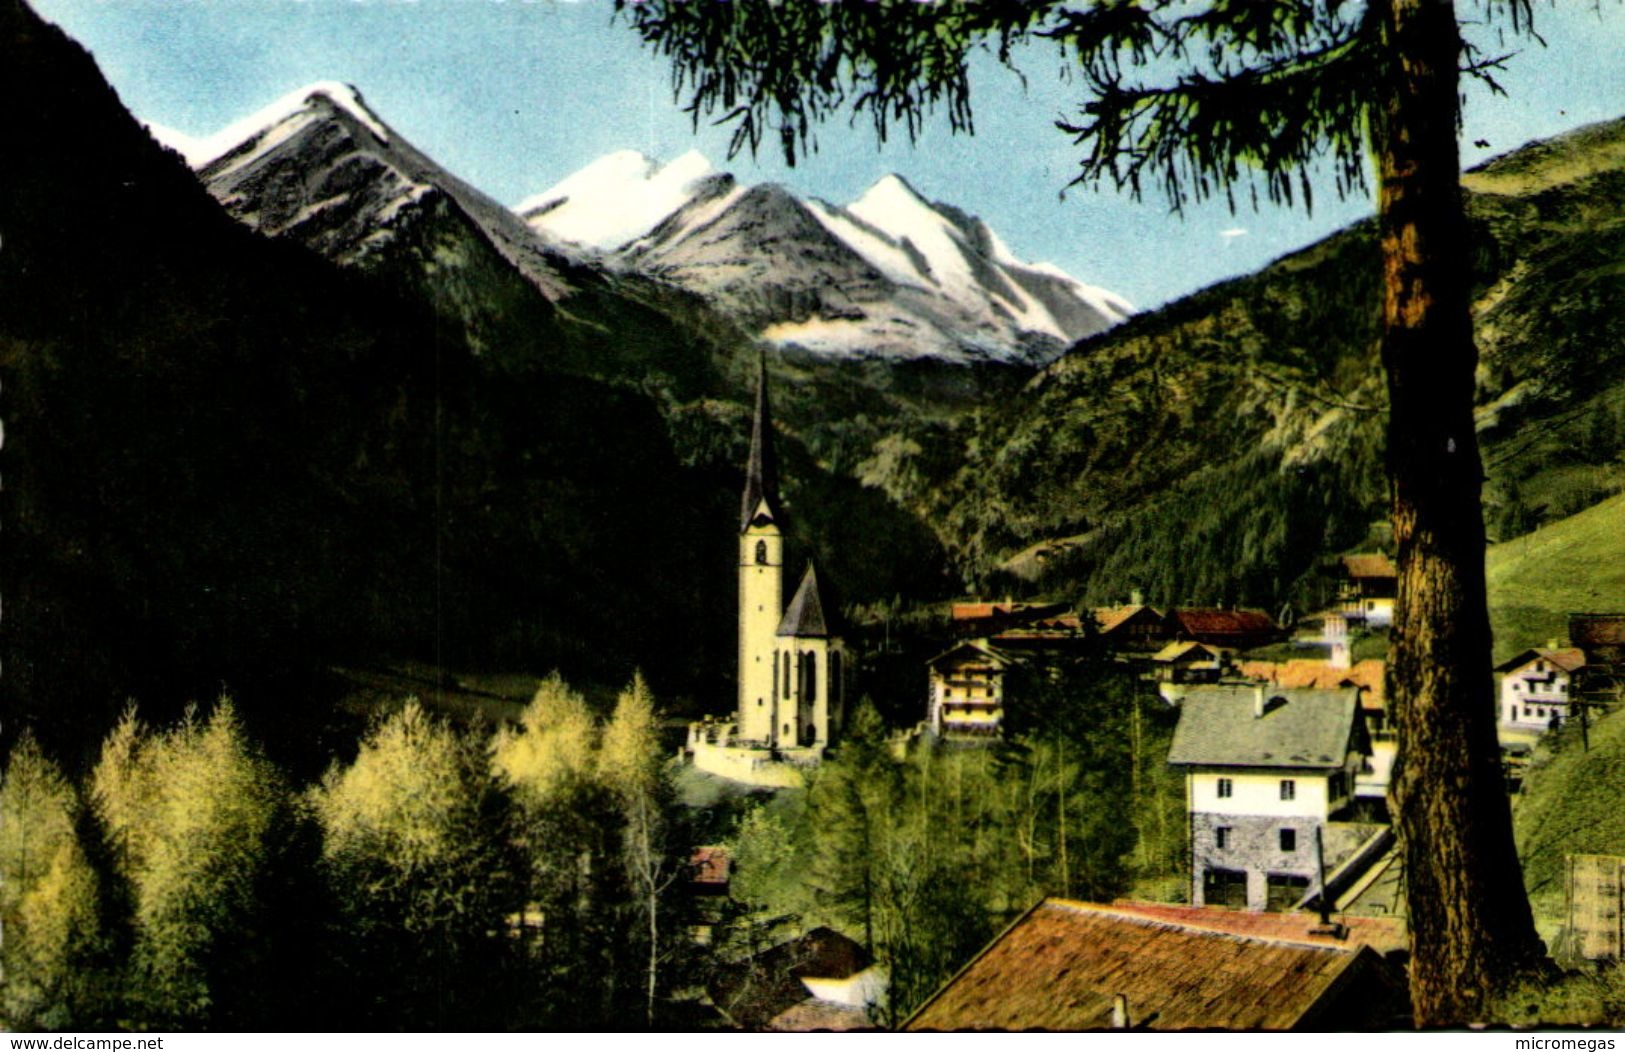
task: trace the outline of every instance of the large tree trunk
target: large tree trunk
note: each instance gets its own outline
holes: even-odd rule
[[[1450,0],[1386,0],[1384,13],[1389,67],[1382,75],[1372,128],[1380,179],[1379,216],[1385,275],[1383,357],[1390,397],[1387,452],[1400,579],[1388,684],[1400,743],[1391,792],[1404,861],[1411,939],[1411,990],[1417,1025],[1438,1026],[1485,1019],[1496,991],[1543,956],[1522,882],[1495,729],[1481,501],[1482,465],[1472,417],[1477,359],[1470,314],[1470,259],[1457,153],[1459,32]]]

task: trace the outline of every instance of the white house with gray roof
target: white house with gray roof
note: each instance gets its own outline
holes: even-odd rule
[[[1325,838],[1326,863],[1334,867],[1366,835],[1351,828],[1332,829],[1332,818],[1354,803],[1355,780],[1371,751],[1355,688],[1284,689],[1258,685],[1220,685],[1191,692],[1184,698],[1168,761],[1185,770],[1192,861],[1192,902],[1198,905],[1226,905],[1256,910],[1293,908],[1320,885],[1316,833]]]

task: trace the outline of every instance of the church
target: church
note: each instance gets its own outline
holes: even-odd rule
[[[801,785],[799,769],[818,763],[838,736],[843,721],[849,672],[845,647],[836,622],[837,610],[827,602],[810,559],[788,604],[784,602],[786,551],[785,520],[779,492],[764,360],[759,368],[751,440],[738,528],[738,641],[736,710],[732,720],[708,719],[690,726],[686,751],[697,768],[736,781],[763,786]]]
[[[820,589],[815,567],[809,561],[788,607],[783,604],[785,542],[764,363],[759,369],[751,444],[741,508],[739,535],[738,685],[736,742],[816,760],[838,732],[844,710],[845,649]]]

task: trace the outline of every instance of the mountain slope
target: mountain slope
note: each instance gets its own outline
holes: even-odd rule
[[[1385,390],[1377,358],[1379,270],[1373,227],[1364,222],[1244,278],[1218,285],[1084,342],[1037,377],[1018,399],[986,412],[963,446],[965,466],[950,475],[915,471],[907,456],[878,471],[873,480],[938,522],[941,534],[984,581],[1015,574],[1034,587],[1106,601],[1139,586],[1156,602],[1318,602],[1324,588],[1311,572],[1323,555],[1373,541],[1385,513],[1381,424]],[[1508,537],[1595,502],[1624,483],[1617,456],[1625,445],[1625,324],[1617,307],[1625,290],[1625,173],[1614,162],[1625,121],[1539,145],[1540,165],[1517,153],[1485,171],[1520,173],[1515,192],[1471,193],[1469,203],[1477,245],[1475,308],[1481,352],[1479,424],[1491,481],[1486,497],[1493,536]]]
[[[149,714],[229,687],[283,739],[309,735],[313,677],[323,663],[412,656],[448,664],[499,664],[543,673],[555,665],[614,682],[636,663],[676,690],[727,661],[732,638],[711,619],[667,616],[673,607],[732,608],[730,582],[700,568],[731,559],[729,537],[695,526],[731,516],[732,482],[680,470],[664,420],[642,395],[519,362],[496,363],[400,287],[330,263],[290,240],[262,238],[224,213],[177,156],[160,149],[122,107],[84,51],[16,0],[0,0],[0,86],[31,102],[0,113],[0,134],[30,146],[0,167],[0,368],[4,374],[4,549],[0,556],[8,736],[31,724],[69,755],[91,747],[126,698],[138,697]],[[355,142],[377,134],[348,112],[323,118]],[[629,636],[647,641],[634,656],[616,644]]]
[[[948,361],[1041,362],[1050,360],[1070,342],[1121,321],[1132,309],[1117,296],[1085,285],[1051,266],[1022,264],[984,223],[948,205],[926,201],[900,176],[886,176],[850,206],[840,207],[771,184],[746,188],[717,182],[709,192],[694,195],[645,235],[622,247],[617,257],[631,267],[700,293],[768,342],[838,357],[936,358]]]

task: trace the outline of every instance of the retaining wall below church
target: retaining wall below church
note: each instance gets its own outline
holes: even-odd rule
[[[768,788],[800,788],[805,784],[800,770],[796,765],[773,759],[769,750],[745,747],[714,745],[703,741],[690,742],[694,766],[698,770],[739,783]]]

